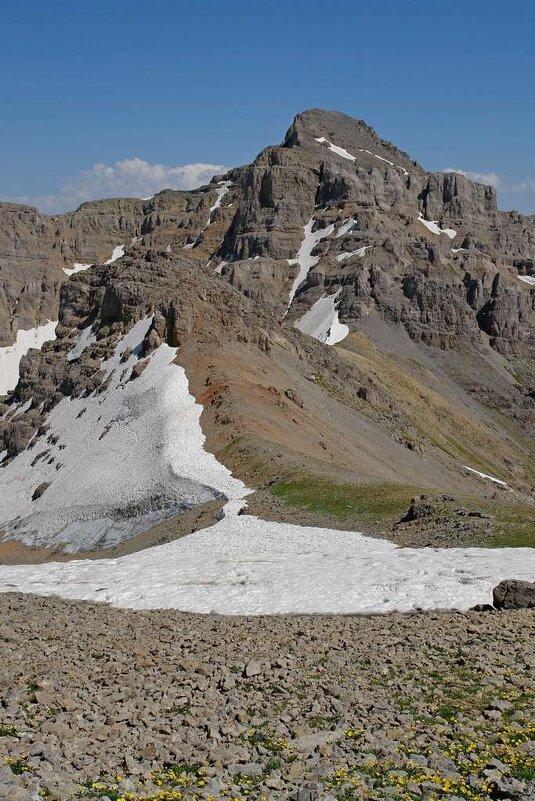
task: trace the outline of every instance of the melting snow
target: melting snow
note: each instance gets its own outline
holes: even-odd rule
[[[55,329],[58,321],[50,321],[42,325],[28,330],[18,330],[15,344],[5,347],[0,347],[0,395],[4,395],[10,390],[14,389],[18,382],[19,374],[19,364],[22,357],[32,348],[40,349],[44,342],[55,339]]]
[[[455,238],[457,234],[457,231],[453,229],[447,228],[444,229],[440,228],[437,221],[429,221],[424,218],[422,213],[420,211],[418,219],[428,230],[434,234],[439,235],[443,233],[451,239]]]
[[[201,408],[190,395],[184,370],[174,362],[176,351],[163,344],[152,355],[145,371],[134,381],[127,380],[136,354],[121,364],[121,353],[128,347],[138,352],[149,318],[133,326],[106,364],[112,376],[107,391],[90,397],[61,401],[48,416],[50,442],[41,444],[50,452],[32,466],[41,445],[22,453],[0,470],[0,522],[28,544],[48,545],[69,542],[71,551],[120,540],[179,510],[184,502],[200,502],[221,493],[228,497],[224,518],[213,526],[169,543],[117,559],[0,567],[0,591],[18,591],[105,602],[129,608],[175,608],[194,612],[232,614],[381,612],[422,608],[465,608],[490,599],[493,586],[506,576],[531,580],[535,571],[535,549],[430,548],[412,549],[356,533],[270,522],[238,513],[249,490],[205,450],[200,420]],[[40,499],[29,501],[34,488],[44,481],[52,482]]]
[[[349,334],[349,329],[346,325],[339,322],[337,307],[337,299],[341,291],[341,287],[335,294],[328,296],[322,296],[306,313],[306,314],[295,323],[295,327],[307,334],[328,345],[334,345],[343,340]]]
[[[47,417],[48,431],[33,448],[23,452],[0,470],[0,527],[10,536],[30,546],[64,546],[70,552],[105,546],[126,539],[158,522],[194,505],[211,500],[224,494],[239,499],[247,493],[245,486],[203,449],[204,439],[199,422],[202,409],[190,394],[184,370],[175,364],[176,350],[162,344],[152,355],[144,372],[133,381],[128,380],[152,318],[147,318],[136,324],[118,344],[112,357],[102,364],[108,375],[107,390],[90,396],[62,400]],[[35,488],[45,481],[51,483],[39,500],[30,500]],[[133,352],[125,362],[121,360],[127,347]]]
[[[535,285],[535,276],[531,276],[517,275],[518,279],[523,282],[529,285]]]
[[[473,468],[463,465],[465,469],[475,474],[484,479],[487,479],[500,485],[507,486],[506,482],[504,481],[484,473],[477,470]]]
[[[314,218],[311,218],[308,223],[304,226],[304,238],[296,259],[287,260],[289,265],[299,265],[299,270],[289,294],[289,300],[287,308],[289,308],[301,283],[303,282],[309,271],[320,261],[320,256],[312,256],[312,251],[321,240],[330,236],[334,229],[334,223],[325,228],[319,229],[313,232]]]
[[[336,256],[338,262],[341,262],[347,260],[353,256],[362,257],[370,246],[363,246],[358,249],[354,251],[348,252],[342,252]]]
[[[354,613],[443,608],[467,609],[477,603],[490,601],[492,588],[503,578],[510,576],[531,580],[535,569],[535,549],[467,549],[400,548],[389,542],[355,533],[267,522],[229,510],[225,518],[214,526],[170,543],[117,559],[21,566],[0,566],[0,590],[29,592],[110,603],[118,606],[141,609],[169,607],[191,612],[231,614],[322,613]]]

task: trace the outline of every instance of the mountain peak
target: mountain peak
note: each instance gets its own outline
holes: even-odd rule
[[[292,147],[317,148],[318,144],[325,143],[343,150],[347,153],[366,162],[366,156],[393,157],[402,163],[404,167],[422,171],[421,166],[407,154],[388,141],[381,138],[377,133],[374,128],[362,119],[354,118],[338,111],[319,109],[309,109],[297,114],[287,132],[283,142],[283,147]]]

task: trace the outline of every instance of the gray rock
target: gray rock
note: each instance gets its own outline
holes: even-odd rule
[[[514,579],[509,579],[501,582],[493,589],[493,604],[498,609],[510,609],[535,608],[535,582],[530,582]]]

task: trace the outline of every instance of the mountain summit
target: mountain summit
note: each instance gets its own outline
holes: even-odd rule
[[[6,398],[0,409],[0,526],[7,541],[45,549],[47,554],[117,548],[172,520],[231,501],[239,506],[249,491],[249,510],[273,519],[366,530],[410,544],[483,544],[533,536],[535,399],[535,218],[498,210],[495,191],[455,173],[430,173],[363,122],[332,111],[310,110],[296,116],[281,145],[266,147],[251,164],[233,169],[194,192],[164,190],[148,200],[114,199],[86,203],[74,212],[49,218],[29,207],[0,203],[0,373]],[[436,515],[408,529],[392,528],[412,496],[433,495]],[[23,353],[47,338],[56,319],[55,339]]]

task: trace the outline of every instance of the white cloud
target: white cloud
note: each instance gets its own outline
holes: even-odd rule
[[[470,180],[487,185],[493,186],[495,189],[499,189],[503,188],[503,180],[498,174],[491,172],[485,173],[474,171],[470,171],[449,167],[442,171],[448,173],[453,172],[462,175]]]
[[[506,180],[499,175],[493,172],[485,173],[474,171],[463,170],[449,167],[442,171],[446,173],[451,172],[460,174],[473,181],[492,186],[497,190],[504,192],[531,192],[535,191],[535,178],[527,177],[517,182],[511,182]]]
[[[512,184],[508,188],[509,191],[518,192],[530,192],[535,191],[535,178],[528,177],[517,183]]]
[[[136,157],[119,161],[111,165],[96,163],[89,169],[83,171],[74,179],[62,185],[57,193],[37,196],[2,197],[3,200],[34,205],[47,212],[56,212],[68,210],[85,201],[106,197],[148,197],[165,188],[190,190],[209,182],[213,175],[225,172],[229,169],[223,165],[199,163],[175,166],[160,164],[153,164]]]

